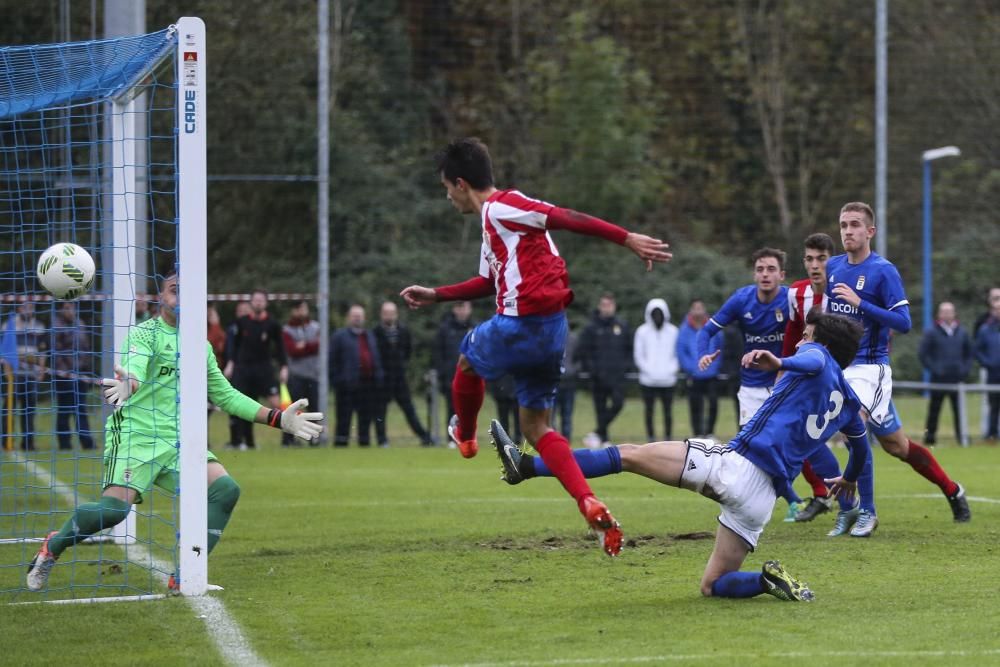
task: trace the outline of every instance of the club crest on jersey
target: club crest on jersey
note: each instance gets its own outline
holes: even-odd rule
[[[855,289],[859,290],[863,289],[863,288],[865,284],[865,275],[860,275],[856,283],[856,287]]]
[[[622,334],[622,329],[620,325],[616,324],[615,324],[613,328],[613,335],[618,336]]]
[[[783,322],[784,318],[784,316],[781,310],[776,308],[775,313],[775,317],[777,322]]]

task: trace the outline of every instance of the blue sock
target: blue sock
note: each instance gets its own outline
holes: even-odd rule
[[[826,445],[817,448],[808,458],[814,472],[823,479],[832,479],[841,475],[839,462],[834,454]]]
[[[832,479],[841,475],[839,462],[833,452],[827,446],[821,446],[814,451],[808,458],[814,472],[823,479]],[[839,498],[838,499],[841,509],[846,510],[850,509],[854,506]]]
[[[731,598],[747,598],[756,596],[765,592],[765,587],[762,581],[762,574],[755,572],[745,572],[735,571],[726,573],[713,582],[711,590],[713,596]]]
[[[616,445],[608,448],[598,450],[580,449],[573,450],[574,457],[581,470],[586,478],[591,478],[620,473],[622,469],[620,453]],[[541,457],[534,457],[534,470],[535,476],[550,477],[554,476]]]
[[[870,448],[863,470],[857,481],[858,485],[858,494],[860,498],[860,507],[874,514],[875,513],[874,492],[874,481],[873,460]]]

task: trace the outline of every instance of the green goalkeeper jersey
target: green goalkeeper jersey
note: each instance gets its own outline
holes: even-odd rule
[[[131,328],[121,351],[121,366],[138,381],[138,388],[128,399],[122,407],[108,418],[105,428],[147,437],[154,441],[174,444],[178,438],[178,331],[157,316]],[[211,345],[206,341],[207,393],[210,401],[224,411],[247,421],[253,421],[262,405],[233,388],[218,367]]]

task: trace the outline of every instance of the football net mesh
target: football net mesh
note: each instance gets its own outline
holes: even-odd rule
[[[103,405],[100,378],[112,375],[121,342],[131,327],[154,314],[157,278],[173,268],[177,241],[176,96],[176,32],[173,28],[135,37],[49,45],[0,48],[0,350],[2,377],[0,402],[0,602],[98,598],[163,592],[163,580],[176,569],[176,480],[164,475],[161,488],[145,494],[129,521],[64,551],[52,571],[47,589],[34,594],[25,588],[25,573],[43,538],[63,525],[77,505],[98,500],[106,483],[103,456],[112,446],[104,428],[112,410]],[[96,261],[97,273],[91,293],[74,301],[54,301],[36,280],[36,263],[43,250],[58,242],[72,242],[86,249]],[[123,237],[129,252],[120,252]]]

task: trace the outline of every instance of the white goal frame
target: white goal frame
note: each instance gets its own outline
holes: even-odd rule
[[[177,197],[178,340],[179,432],[178,562],[180,573],[180,594],[187,596],[204,595],[209,588],[207,577],[207,388],[206,347],[207,315],[207,254],[206,42],[204,21],[196,17],[183,17],[176,23],[177,43],[175,52]],[[120,350],[135,319],[138,224],[136,213],[140,210],[140,186],[137,182],[136,158],[146,134],[136,130],[136,116],[145,117],[144,99],[126,92],[112,103],[112,174],[113,264],[115,268],[112,287],[115,356]],[[134,507],[126,520],[111,530],[115,543],[123,545],[135,544],[136,528]]]
[[[184,17],[177,22],[178,42],[176,55],[178,184],[177,189],[179,293],[178,328],[180,354],[179,361],[179,435],[181,445],[179,455],[179,563],[181,575],[180,592],[186,596],[202,595],[208,590],[207,503],[207,261],[206,40],[204,23],[200,18]]]

